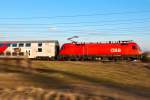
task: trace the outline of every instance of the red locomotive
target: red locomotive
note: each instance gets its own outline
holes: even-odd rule
[[[129,60],[140,59],[142,53],[139,47],[135,42],[131,41],[120,41],[114,42],[110,41],[107,43],[75,43],[77,42],[72,43],[68,43],[64,44],[59,52],[59,58],[61,58],[63,60],[107,60]]]

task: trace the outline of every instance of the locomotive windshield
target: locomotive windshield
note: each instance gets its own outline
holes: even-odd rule
[[[61,49],[62,50],[66,47],[62,46]]]
[[[132,46],[132,49],[137,49],[137,47],[136,46]]]

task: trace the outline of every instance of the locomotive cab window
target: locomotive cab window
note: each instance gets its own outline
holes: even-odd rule
[[[132,49],[137,49],[137,47],[136,46],[132,46]]]
[[[62,45],[61,50],[65,49],[64,45],[63,47]]]

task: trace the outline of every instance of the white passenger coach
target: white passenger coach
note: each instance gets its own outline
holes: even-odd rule
[[[0,44],[0,48],[2,49],[6,49],[2,52],[0,52],[0,56],[1,58],[5,57],[10,58],[24,58],[39,59],[52,58],[56,56],[58,52],[59,48],[59,42],[56,40],[40,40],[36,41],[1,41]]]

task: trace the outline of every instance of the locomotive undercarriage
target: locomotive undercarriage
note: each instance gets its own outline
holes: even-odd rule
[[[68,55],[59,55],[57,58],[57,60],[68,61],[129,61],[140,60],[141,59],[141,55],[108,55],[110,56],[106,55],[90,55],[92,56],[86,55],[82,55],[84,56],[78,55],[70,55],[72,56]]]

